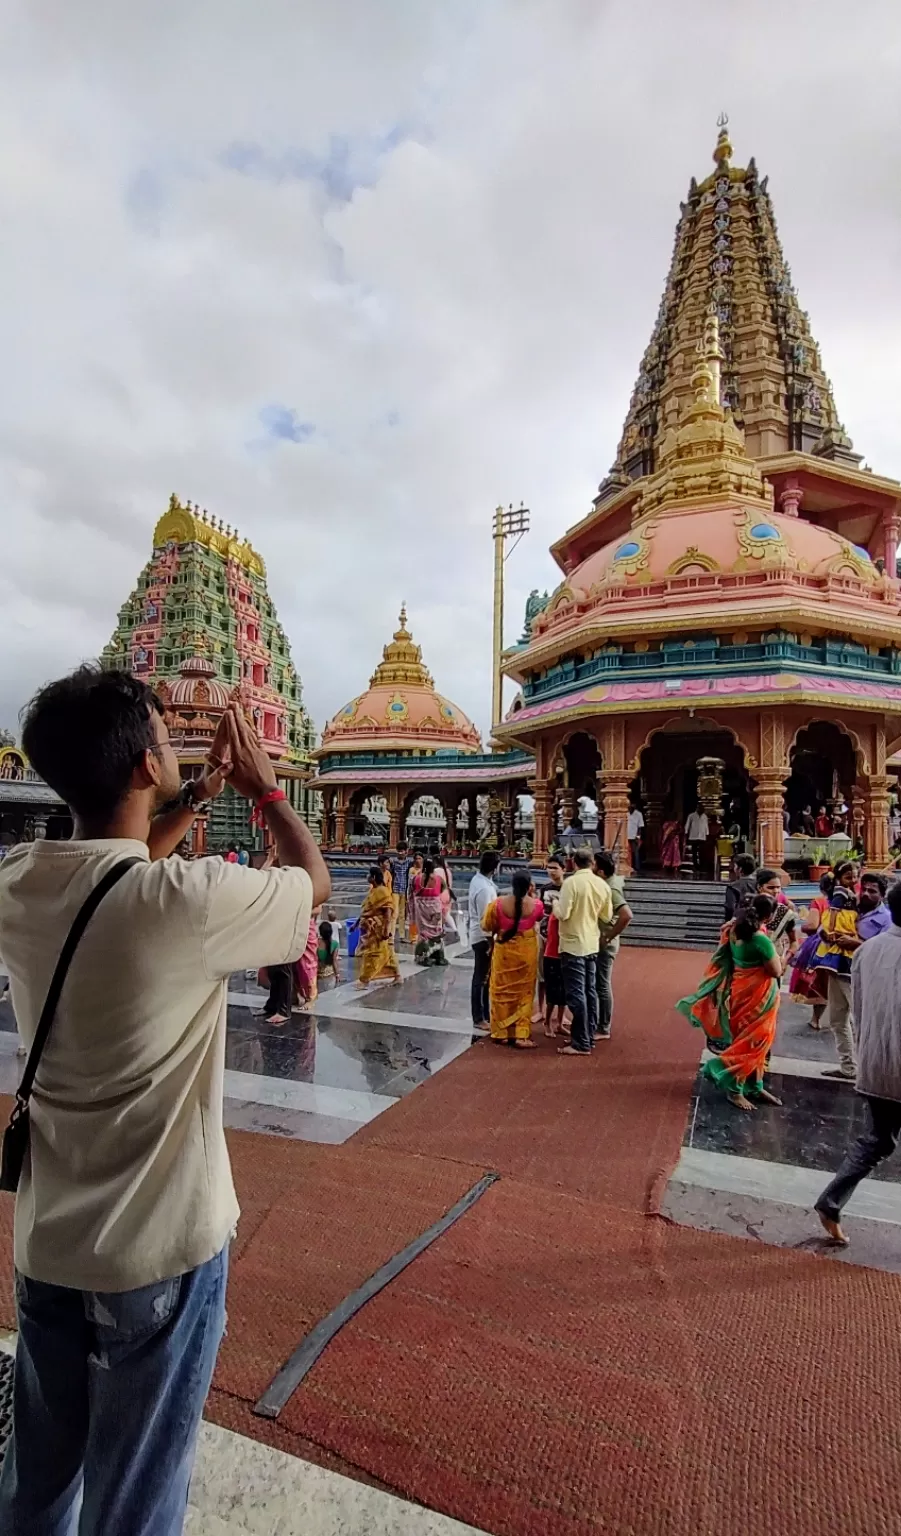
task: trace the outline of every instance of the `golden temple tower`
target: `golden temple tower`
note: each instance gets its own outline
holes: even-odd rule
[[[721,119],[712,172],[682,202],[666,289],[631,399],[616,458],[588,513],[551,547],[563,577],[546,608],[533,617],[527,643],[504,653],[504,670],[523,690],[517,707],[494,729],[497,739],[535,754],[535,848],[539,856],[578,795],[590,795],[603,810],[604,841],[628,867],[627,821],[630,798],[644,810],[649,859],[662,861],[662,826],[682,824],[705,795],[703,764],[721,763],[727,812],[765,864],[805,863],[796,832],[806,805],[830,806],[844,845],[862,842],[875,868],[886,864],[890,764],[901,747],[901,591],[897,577],[901,484],[865,470],[838,418],[832,392],[780,246],[767,186],[753,162],[735,168],[725,120]],[[709,873],[717,868],[715,842],[702,860]]]
[[[781,246],[765,176],[760,180],[753,157],[745,169],[735,168],[724,116],[713,155],[715,170],[700,184],[692,178],[676,230],[672,260],[652,336],[643,357],[614,464],[600,488],[599,505],[637,477],[655,471],[665,431],[676,426],[692,394],[691,379],[696,344],[711,304],[718,320],[721,348],[721,399],[744,432],[747,451],[752,458],[767,458],[797,450],[854,467],[861,462],[838,419],[830,380],[826,377],[806,312],[801,309]]]

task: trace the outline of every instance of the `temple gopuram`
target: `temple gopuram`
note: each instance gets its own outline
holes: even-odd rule
[[[324,845],[340,852],[364,832],[366,803],[376,796],[384,798],[389,818],[386,844],[393,849],[407,834],[407,819],[414,804],[424,796],[438,800],[444,811],[444,842],[451,853],[462,844],[472,849],[488,836],[496,846],[512,849],[516,841],[517,796],[526,793],[535,766],[530,754],[521,750],[485,754],[477,729],[459,708],[440,694],[408,629],[406,611],[402,607],[398,626],[370,680],[368,689],[346,705],[326,726],[321,745],[315,753],[317,772],[309,787],[322,793],[324,809]]]
[[[236,692],[255,724],[291,803],[310,821],[317,807],[306,786],[317,733],[303,706],[301,682],[292,660],[289,645],[268,593],[264,560],[233,530],[189,502],[182,505],[174,495],[153,534],[153,554],[120,612],[116,632],[101,656],[103,666],[128,670],[152,685],[167,706],[171,733],[185,778],[200,773],[213,736],[231,695]],[[219,850],[234,842],[253,843],[247,804],[227,787],[195,825],[193,851]]]
[[[714,151],[715,170],[682,203],[666,289],[637,380],[616,458],[588,513],[551,548],[564,576],[545,609],[534,616],[528,645],[505,653],[505,671],[521,685],[521,698],[495,734],[536,754],[535,851],[545,852],[560,806],[568,819],[578,796],[588,793],[602,807],[604,842],[629,867],[625,822],[630,794],[642,805],[647,823],[646,859],[653,864],[664,819],[684,817],[701,802],[711,818],[711,860],[725,805],[765,864],[783,864],[785,830],[807,806],[823,806],[865,845],[868,860],[877,867],[887,862],[888,759],[901,743],[901,610],[896,572],[901,486],[864,468],[837,414],[833,393],[781,249],[768,188],[753,162],[739,169],[724,125]]]

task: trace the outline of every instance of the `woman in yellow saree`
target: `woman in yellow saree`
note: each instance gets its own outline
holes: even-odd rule
[[[393,898],[386,887],[381,869],[374,867],[369,872],[370,889],[361,908],[360,921],[360,948],[361,961],[357,985],[363,987],[373,981],[390,977],[398,984],[401,980],[398,962],[392,941],[395,913]]]
[[[489,993],[491,1039],[497,1043],[509,1044],[522,1049],[535,1048],[530,1036],[538,965],[537,925],[543,915],[543,904],[529,895],[530,881],[528,875],[514,875],[512,895],[506,895],[489,904],[482,919],[482,929],[493,936]]]
[[[781,1101],[762,1085],[767,1063],[775,1038],[780,994],[778,987],[783,968],[773,943],[762,929],[775,912],[775,902],[768,896],[758,895],[723,930],[719,947],[713,955],[698,992],[679,1001],[676,1008],[696,1026],[704,1030],[712,1056],[703,1068],[704,1074],[726,1093],[729,1101],[745,1112],[754,1109],[754,1101],[779,1105]]]

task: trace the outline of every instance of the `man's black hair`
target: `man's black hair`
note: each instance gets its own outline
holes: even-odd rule
[[[861,886],[867,883],[875,884],[879,890],[882,897],[884,900],[888,886],[887,877],[880,872],[874,871],[863,872],[860,881]]]
[[[603,878],[608,879],[615,874],[616,864],[614,859],[610,852],[606,850],[600,850],[595,855],[594,862],[596,870],[600,873]]]
[[[489,876],[496,871],[500,863],[499,855],[493,851],[487,850],[481,855],[479,867],[480,873],[484,876]]]
[[[163,715],[163,705],[147,684],[122,671],[107,671],[87,663],[66,677],[46,685],[33,698],[23,714],[22,745],[33,769],[64,800],[74,814],[82,818],[101,818],[112,814],[128,792],[134,770],[144,752],[156,744],[152,718],[154,712]]]
[[[754,874],[757,867],[756,859],[751,855],[746,853],[738,856],[735,861],[735,866],[739,876],[748,877]]]

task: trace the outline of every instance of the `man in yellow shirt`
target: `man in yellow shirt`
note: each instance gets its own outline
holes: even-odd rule
[[[600,938],[600,924],[612,922],[613,912],[611,890],[606,881],[592,871],[592,853],[586,849],[574,853],[575,872],[563,881],[557,908],[563,978],[567,1004],[572,1014],[571,1043],[561,1049],[560,1054],[574,1055],[591,1053],[598,1026],[597,961]]]

